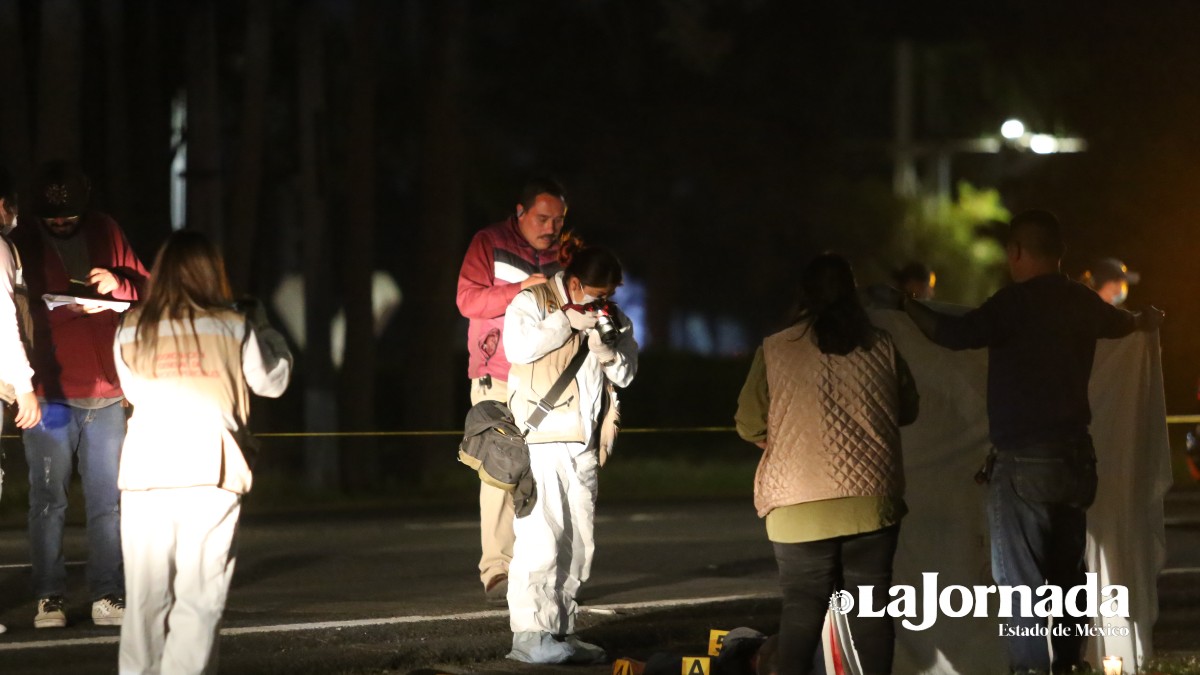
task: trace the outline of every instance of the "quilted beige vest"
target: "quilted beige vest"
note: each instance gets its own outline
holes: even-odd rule
[[[768,416],[767,446],[755,476],[755,506],[761,518],[777,507],[826,499],[856,496],[903,496],[904,484],[898,417],[899,400],[894,347],[891,337],[883,330],[870,351],[858,349],[845,356],[822,354],[817,347],[815,333],[806,321],[768,337],[763,344],[770,400]]]

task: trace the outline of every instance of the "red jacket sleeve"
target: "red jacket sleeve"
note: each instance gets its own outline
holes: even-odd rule
[[[114,299],[130,301],[138,300],[143,291],[149,274],[135,253],[120,227],[113,220],[108,220],[109,233],[112,243],[112,262],[107,267],[118,277],[119,287],[111,293]]]
[[[497,282],[494,276],[494,254],[492,242],[484,231],[475,234],[464,258],[458,279],[457,294],[457,303],[460,313],[468,319],[489,319],[503,316],[509,304],[521,290],[521,285],[517,283]]]

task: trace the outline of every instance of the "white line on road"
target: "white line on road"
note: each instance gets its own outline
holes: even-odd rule
[[[664,514],[639,513],[621,516],[596,516],[595,523],[620,522],[630,522],[641,523],[683,518],[689,515],[668,513]],[[424,531],[474,529],[479,527],[479,521],[447,521],[428,523],[416,522],[403,524],[404,529],[412,531]]]
[[[220,631],[222,636],[229,636],[367,627],[448,621],[465,621],[509,616],[507,610],[489,610],[484,611],[446,615],[407,616],[368,619],[225,628]],[[622,611],[659,608],[684,607],[774,597],[770,594],[745,594],[736,595],[589,606],[580,606],[579,611],[601,614],[612,614]],[[115,644],[119,642],[119,636],[0,643],[0,651],[8,651],[66,647]]]
[[[1173,575],[1200,574],[1200,567],[1187,567],[1183,568],[1171,568],[1162,570],[1160,574],[1164,576]]]

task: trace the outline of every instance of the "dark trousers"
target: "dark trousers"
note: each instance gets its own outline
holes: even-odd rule
[[[1095,490],[1094,467],[1082,467],[1070,459],[1057,459],[1043,448],[999,453],[989,484],[988,512],[992,549],[992,572],[997,585],[1028,586],[1033,593],[1043,583],[1062,587],[1063,591],[1085,582],[1086,508]],[[1014,672],[1065,672],[1081,664],[1085,638],[1070,630],[1064,635],[1051,635],[1052,663],[1045,636],[1011,636],[1006,638],[1011,668]],[[1028,630],[1047,626],[1047,619],[1034,615],[1000,619],[1010,625]],[[1020,614],[1019,606],[1013,607],[1014,614]],[[1068,616],[1067,625],[1074,627]],[[1090,441],[1084,450],[1090,451]]]
[[[849,590],[857,601],[859,586],[873,586],[873,607],[885,607],[888,600],[899,527],[894,526],[867,533],[803,543],[773,544],[779,571],[783,602],[779,641],[778,675],[803,675],[809,673],[821,636],[821,630],[832,593],[837,589]],[[852,635],[865,673],[873,675],[891,673],[895,632],[892,617],[860,618],[853,611],[849,617]]]

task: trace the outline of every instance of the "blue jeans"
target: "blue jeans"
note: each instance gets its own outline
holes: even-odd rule
[[[33,590],[37,598],[66,594],[66,573],[62,542],[73,459],[77,454],[86,507],[88,548],[87,576],[92,600],[111,594],[124,596],[124,577],[120,530],[119,493],[117,482],[120,450],[126,433],[126,410],[118,403],[93,411],[54,402],[42,402],[42,422],[23,433],[26,457],[30,472],[29,515]]]
[[[1063,591],[1085,582],[1086,508],[1089,501],[1087,481],[1094,495],[1094,469],[1083,469],[1063,453],[1056,455],[1047,445],[1035,448],[999,453],[989,481],[988,511],[992,548],[992,574],[998,585],[1031,587],[1034,606],[1038,599],[1035,589],[1044,584],[1061,587]],[[1046,638],[1034,635],[1006,637],[1012,671],[1061,672],[1081,665],[1085,638],[1068,629],[1065,635],[1052,635],[1053,665]],[[1035,616],[1016,616],[1002,619],[1010,625],[1028,630],[1047,627],[1047,619]],[[1068,616],[1065,624],[1073,629],[1075,622]],[[1013,608],[1014,614],[1020,614],[1019,604]],[[1084,449],[1090,453],[1090,440]]]

